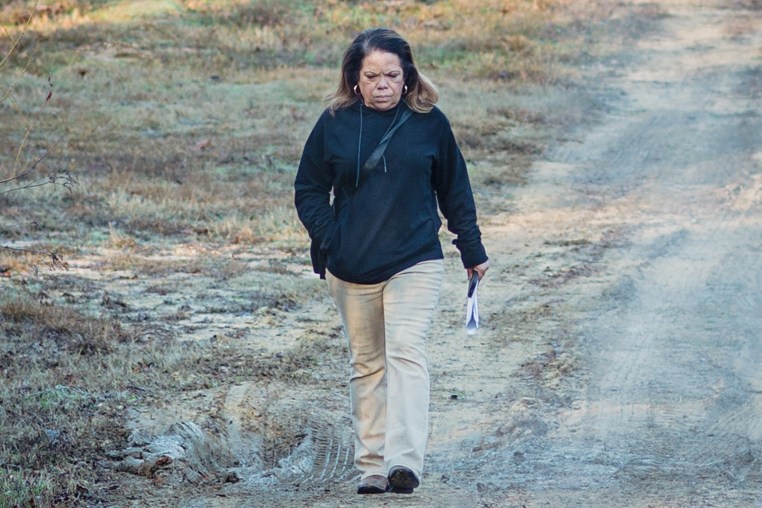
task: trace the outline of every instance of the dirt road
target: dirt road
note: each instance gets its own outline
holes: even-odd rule
[[[517,190],[508,212],[481,219],[493,267],[479,292],[484,327],[472,337],[462,332],[465,283],[456,259],[448,256],[448,276],[429,347],[432,366],[431,440],[424,485],[411,496],[355,496],[348,429],[344,354],[334,310],[326,298],[288,318],[288,338],[278,337],[284,350],[301,337],[324,337],[312,347],[322,355],[321,383],[294,386],[287,377],[236,384],[193,403],[217,407],[224,429],[212,440],[189,424],[176,425],[170,444],[195,442],[199,451],[186,457],[195,470],[234,469],[231,484],[173,497],[169,490],[154,490],[152,505],[196,507],[282,506],[595,507],[762,506],[762,348],[758,347],[762,324],[762,6],[757,0],[664,0],[657,29],[614,63],[587,68],[594,91],[608,97],[607,114],[595,127],[569,134],[575,138],[553,148],[534,165],[529,183]],[[158,433],[161,423],[190,417],[177,409],[131,416],[136,435]],[[268,436],[292,436],[292,442],[267,442]],[[147,494],[132,498],[137,505],[146,502]],[[262,450],[272,450],[272,459],[263,459]]]
[[[492,304],[487,322],[498,326],[484,335],[485,346],[494,348],[494,363],[482,371],[501,373],[487,383],[499,386],[491,400],[505,400],[508,419],[498,425],[487,410],[482,437],[465,461],[485,485],[487,504],[515,506],[762,506],[762,378],[758,343],[762,326],[762,86],[762,14],[759,3],[722,2],[674,1],[661,3],[666,11],[659,33],[641,42],[633,51],[631,64],[616,70],[606,84],[622,94],[605,122],[576,141],[559,147],[535,167],[533,183],[519,195],[518,213],[492,218],[487,233],[493,250],[511,261],[500,269],[499,284],[484,285],[485,302],[502,299]],[[537,348],[539,336],[546,347],[520,366],[503,367],[502,341],[527,341],[527,347]],[[519,394],[512,381],[523,375]]]

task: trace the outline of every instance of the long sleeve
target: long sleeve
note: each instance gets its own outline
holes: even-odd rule
[[[467,166],[450,127],[449,122],[444,122],[440,135],[438,153],[436,157],[432,181],[437,197],[440,209],[447,221],[447,229],[457,236],[453,243],[459,250],[464,267],[470,268],[487,261],[488,257],[481,241],[481,233],[477,223],[477,214],[467,170]]]
[[[336,222],[334,211],[330,202],[330,197],[335,175],[325,160],[324,128],[326,112],[316,124],[306,142],[297,172],[294,184],[295,194],[295,205],[299,218],[307,230],[312,241],[311,254],[314,272],[323,276],[325,268],[325,257],[321,249],[329,239]]]

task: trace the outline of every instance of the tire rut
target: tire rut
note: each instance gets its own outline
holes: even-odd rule
[[[549,154],[549,161],[536,165],[535,179],[518,207],[520,215],[532,215],[541,206],[561,217],[547,227],[548,234],[585,227],[588,235],[602,237],[605,231],[623,231],[627,240],[610,246],[596,263],[599,292],[586,293],[587,279],[571,280],[555,289],[557,300],[578,302],[570,309],[553,309],[561,315],[560,323],[570,333],[583,385],[558,412],[546,435],[514,444],[528,460],[513,468],[515,478],[536,486],[533,491],[565,492],[592,489],[600,506],[623,501],[621,492],[642,492],[645,499],[657,500],[664,491],[679,499],[710,499],[713,491],[738,493],[738,498],[724,506],[747,506],[762,499],[755,484],[762,472],[762,383],[758,370],[762,357],[756,344],[762,324],[759,186],[762,113],[753,99],[759,90],[739,91],[738,80],[749,83],[748,70],[755,65],[748,52],[760,44],[760,35],[744,23],[742,36],[727,38],[744,15],[713,2],[665,2],[664,33],[644,45],[647,65],[629,71],[614,82],[624,90],[622,102],[606,123],[578,143],[561,146]]]

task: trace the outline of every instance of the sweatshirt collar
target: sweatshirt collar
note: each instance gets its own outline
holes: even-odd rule
[[[398,109],[406,107],[404,99],[401,99],[398,104],[391,108],[387,110],[382,111],[371,108],[363,105],[361,100],[357,101],[351,105],[351,108],[356,111],[360,111],[361,106],[364,115],[371,115],[373,114],[384,117],[392,117],[396,115],[398,111]]]

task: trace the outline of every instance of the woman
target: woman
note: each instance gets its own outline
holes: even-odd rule
[[[295,206],[312,240],[311,256],[315,272],[325,278],[340,315],[349,345],[351,369],[350,393],[355,443],[355,463],[361,474],[358,494],[387,492],[409,493],[420,484],[428,432],[429,379],[425,349],[426,335],[439,294],[444,271],[443,254],[437,231],[441,225],[436,204],[446,219],[468,276],[483,277],[489,265],[476,220],[476,213],[466,166],[445,115],[434,106],[439,96],[433,84],[416,69],[409,44],[393,30],[379,28],[363,31],[344,54],[338,90],[328,97],[328,106],[317,122],[305,145],[295,181]],[[381,157],[364,171],[366,161],[387,133],[393,133]]]

